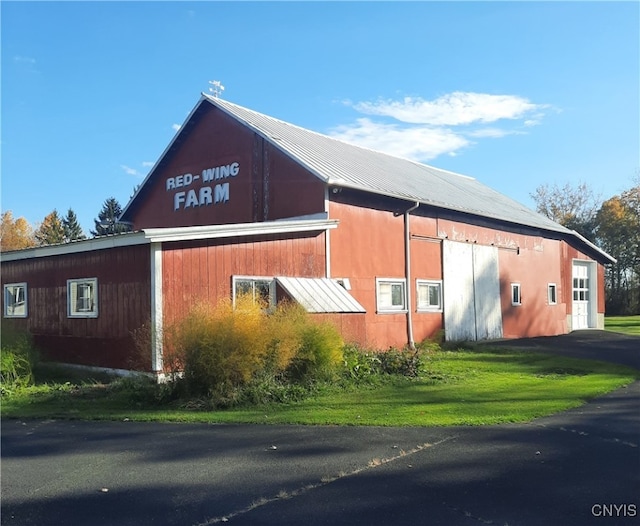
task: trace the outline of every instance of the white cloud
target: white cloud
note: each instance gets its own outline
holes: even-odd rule
[[[146,168],[148,168],[153,167],[155,163],[154,162],[146,161],[144,162],[142,162],[142,166]]]
[[[173,124],[172,127],[173,130],[177,132],[179,129],[180,131],[181,125],[179,124]]]
[[[135,176],[140,176],[141,174],[135,169],[125,165],[120,165],[121,169],[128,175]]]
[[[515,135],[524,134],[524,132],[516,130],[509,130],[497,128],[480,128],[482,129],[473,130],[466,133],[467,136],[477,138],[499,138],[504,137],[510,135]]]
[[[514,95],[498,95],[456,91],[430,101],[417,97],[405,97],[400,100],[385,100],[357,102],[347,101],[342,102],[361,113],[375,118],[359,118],[353,123],[340,126],[330,131],[330,135],[341,140],[413,160],[427,161],[444,154],[455,156],[464,148],[474,143],[473,139],[498,138],[526,133],[522,129],[540,124],[549,105],[533,103],[526,98]],[[501,121],[503,125],[486,127],[481,125]]]
[[[487,123],[503,119],[516,119],[533,111],[537,111],[544,106],[531,103],[528,99],[511,95],[497,95],[467,92],[455,92],[441,96],[431,102],[420,98],[405,97],[402,101],[382,100],[375,102],[361,102],[354,105],[355,109],[365,114],[391,117],[402,122],[438,125],[462,125],[477,122]]]
[[[385,152],[400,157],[410,159],[429,160],[446,153],[452,153],[470,144],[466,138],[445,128],[429,127],[405,127],[394,124],[377,123],[367,118],[359,118],[355,124],[342,126],[334,129],[331,136],[340,140],[372,149]]]

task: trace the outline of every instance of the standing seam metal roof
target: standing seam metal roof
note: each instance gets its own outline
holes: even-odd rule
[[[300,304],[309,312],[314,313],[332,313],[336,312],[353,313],[363,313],[367,311],[350,295],[348,291],[335,281],[327,278],[307,278],[285,277],[280,276],[275,279],[284,289],[288,294]]]
[[[324,181],[333,185],[358,189],[451,210],[566,234],[574,234],[570,230],[479,182],[473,178],[350,144],[338,140],[259,113],[226,101],[203,94],[203,98],[245,124]]]

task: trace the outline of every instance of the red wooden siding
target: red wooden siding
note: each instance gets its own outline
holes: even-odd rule
[[[193,226],[253,222],[311,214],[324,211],[324,188],[323,183],[250,130],[211,105],[203,105],[196,116],[189,122],[190,129],[184,130],[145,185],[125,219],[132,221],[136,228]],[[228,201],[199,206],[181,207],[175,211],[174,198],[176,192],[194,190],[198,196],[202,187],[210,187],[215,198],[215,185],[228,183]],[[227,165],[235,162],[239,163],[239,173],[235,176],[211,182],[202,182],[202,170]],[[167,190],[167,179],[190,173],[201,177],[188,186]]]
[[[263,173],[263,187],[265,207],[262,220],[273,220],[290,217],[294,217],[317,213],[324,212],[324,183],[272,145],[265,143],[266,164]]]
[[[328,217],[340,220],[338,228],[330,232],[331,278],[349,278],[352,296],[365,308],[366,333],[359,343],[372,348],[386,348],[392,345],[401,346],[406,344],[406,314],[377,314],[376,295],[376,277],[402,279],[404,275],[404,225],[402,216],[394,217],[393,212],[331,201]]]
[[[235,238],[197,242],[187,242],[165,243],[163,247],[163,304],[164,322],[167,327],[184,316],[196,301],[205,301],[215,304],[221,299],[231,297],[231,288],[232,276],[237,275],[273,277],[278,276],[325,277],[325,232],[293,235],[283,235],[266,238],[257,237]]]
[[[2,263],[2,283],[26,282],[28,295],[28,318],[4,320],[21,330],[25,330],[32,334],[36,346],[40,348],[45,358],[55,361],[115,368],[150,368],[150,355],[139,357],[134,345],[131,333],[150,320],[150,276],[149,245],[142,245],[90,252],[6,262]],[[67,318],[67,279],[98,278],[98,318]]]
[[[507,338],[562,334],[567,332],[567,316],[571,314],[572,298],[571,271],[572,259],[591,260],[562,240],[546,238],[533,234],[475,225],[463,220],[443,219],[434,213],[432,218],[421,208],[418,214],[410,216],[411,252],[411,288],[413,333],[415,341],[434,336],[443,328],[443,314],[435,312],[417,312],[416,279],[442,280],[442,244],[438,239],[445,238],[453,241],[497,247],[503,334]],[[347,197],[332,196],[330,207],[330,218],[341,220],[338,229],[330,233],[331,247],[331,276],[337,278],[349,278],[352,286],[351,294],[367,309],[366,326],[363,344],[373,346],[403,345],[407,343],[407,314],[376,314],[376,277],[403,279],[405,275],[404,262],[404,219],[402,212],[409,207],[408,203],[351,195]],[[598,313],[604,313],[604,267],[598,264]],[[522,302],[519,306],[511,305],[511,283],[520,283]],[[551,306],[548,301],[548,284],[556,284],[557,303]]]

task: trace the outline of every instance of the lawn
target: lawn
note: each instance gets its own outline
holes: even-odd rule
[[[640,336],[640,314],[635,316],[611,316],[605,317],[605,329],[609,331],[627,334],[630,335]]]
[[[256,423],[413,426],[480,425],[527,421],[581,405],[588,400],[640,379],[640,371],[607,363],[574,359],[539,353],[484,348],[480,350],[437,351],[428,355],[419,378],[391,377],[374,385],[355,385],[351,383],[336,385],[325,385],[317,390],[314,395],[298,402],[253,406],[213,411],[201,410],[197,400],[173,402],[169,405],[156,404],[130,381],[110,384],[67,382],[36,386],[2,398],[2,416],[16,418],[27,417],[223,423]]]

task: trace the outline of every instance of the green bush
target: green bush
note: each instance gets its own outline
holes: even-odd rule
[[[410,377],[418,377],[422,363],[421,354],[419,350],[403,349],[397,349],[392,347],[386,351],[379,354],[381,372],[390,375],[400,375]]]
[[[337,329],[328,323],[310,324],[302,329],[300,346],[288,369],[288,374],[295,380],[308,380],[312,379],[325,380],[334,376],[338,366],[342,363],[343,357],[342,350],[344,343]]]
[[[33,349],[29,336],[13,329],[3,324],[2,331],[2,342],[0,348],[0,394],[5,395],[11,394],[18,389],[23,388],[32,384],[34,380],[33,369],[37,359],[37,355]]]
[[[426,357],[439,349],[439,344],[431,342],[423,342],[417,346],[416,350],[405,348],[401,349],[390,348],[386,351],[367,351],[354,346],[345,346],[343,362],[345,375],[350,379],[357,381],[368,381],[381,375],[392,375],[410,377],[415,377],[419,376],[424,366]]]

